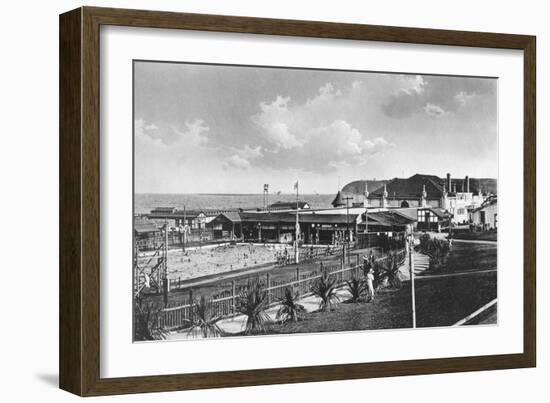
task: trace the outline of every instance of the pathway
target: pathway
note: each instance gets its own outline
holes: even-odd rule
[[[239,333],[244,331],[246,326],[247,316],[245,315],[239,315],[234,317],[220,320],[217,323],[221,330],[228,333]],[[311,295],[300,299],[297,302],[303,305],[307,312],[312,312],[319,309],[320,298]],[[188,340],[202,337],[199,335],[195,335],[186,331],[176,332],[170,332],[167,336],[167,340]],[[265,311],[271,321],[276,321],[276,315],[280,307],[280,303],[271,307]],[[337,294],[340,299],[341,303],[350,297],[349,293],[342,287],[337,290]]]
[[[415,251],[413,252],[414,268],[414,272],[415,276],[419,276],[424,272],[429,269],[429,257],[426,255]],[[400,277],[402,281],[406,281],[410,280],[410,271],[409,254],[407,254],[404,264],[399,269],[400,273]]]

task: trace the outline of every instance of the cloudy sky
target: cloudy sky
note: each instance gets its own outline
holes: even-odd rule
[[[292,192],[293,183],[299,178],[302,193],[334,193],[339,184],[359,179],[406,177],[416,173],[444,176],[447,171],[457,177],[497,177],[497,79],[334,71],[142,62],[135,62],[134,126],[135,136],[135,189],[137,193],[262,193],[263,183],[269,183],[271,191]]]

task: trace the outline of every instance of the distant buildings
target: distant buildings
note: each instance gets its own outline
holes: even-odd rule
[[[310,205],[307,202],[303,201],[293,202],[289,202],[277,201],[267,207],[267,210],[295,210],[297,207],[302,210],[305,209],[310,209]]]
[[[170,207],[155,208],[147,215],[148,221],[136,219],[135,230],[136,238],[146,242],[155,241],[158,236],[155,229],[167,224],[169,229],[183,237],[189,242],[218,241],[275,242],[285,243],[296,241],[296,214],[298,214],[298,240],[306,244],[335,244],[346,240],[367,239],[369,244],[371,238],[401,236],[414,230],[429,231],[443,231],[451,225],[465,228],[469,225],[482,230],[498,228],[497,196],[491,192],[482,193],[481,180],[461,179],[452,179],[450,173],[443,179],[433,175],[416,174],[408,178],[396,178],[369,192],[366,182],[364,195],[349,194],[339,191],[332,202],[333,208],[312,209],[307,201],[277,202],[263,207],[196,210],[182,210]],[[496,190],[496,181],[486,182],[486,189]],[[357,198],[364,198],[361,203]]]
[[[484,201],[481,206],[473,210],[471,214],[471,220],[472,224],[475,229],[484,230],[496,230],[498,227],[498,211],[497,196],[491,196]]]
[[[489,195],[481,193],[481,186],[472,187],[470,177],[454,181],[449,173],[445,179],[432,175],[416,174],[406,179],[396,178],[379,188],[371,192],[366,190],[364,195],[365,207],[396,208],[419,208],[419,222],[435,222],[437,217],[444,217],[443,211],[448,213],[453,223],[458,224],[468,224],[471,212],[480,206]]]

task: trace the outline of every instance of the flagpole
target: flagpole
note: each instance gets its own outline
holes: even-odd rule
[[[299,185],[297,180],[295,185],[296,189],[296,216],[295,237],[295,264],[299,263],[299,251],[298,247],[299,231]]]

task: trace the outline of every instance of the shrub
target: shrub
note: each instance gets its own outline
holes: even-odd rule
[[[190,333],[194,333],[197,329],[204,338],[213,337],[218,337],[222,335],[222,331],[216,323],[221,318],[213,316],[213,306],[211,300],[207,299],[202,295],[200,299],[195,305],[197,308],[191,328],[189,330]]]
[[[367,287],[365,281],[358,279],[354,277],[350,281],[346,281],[346,287],[347,291],[352,295],[349,301],[354,303],[360,301],[364,295],[366,291]]]
[[[448,256],[450,251],[450,247],[448,241],[441,239],[436,238],[432,238],[429,234],[423,234],[420,238],[420,243],[418,247],[419,251],[424,254],[429,256],[430,260],[430,271],[438,271],[444,268]]]
[[[261,284],[257,281],[249,281],[246,289],[240,296],[236,307],[237,311],[247,316],[247,321],[244,333],[247,335],[261,333],[265,332],[265,326],[268,321],[269,323],[269,318],[265,311],[268,304],[267,297],[267,293],[261,288]]]
[[[297,303],[298,295],[294,293],[290,287],[286,287],[285,290],[285,295],[280,301],[281,306],[276,315],[276,320],[282,319],[282,322],[291,321],[296,322],[303,317],[306,312],[306,310],[303,305]]]
[[[382,287],[391,287],[397,289],[401,288],[401,280],[399,277],[399,268],[404,264],[405,256],[404,254],[397,252],[391,252],[383,259],[378,260],[374,264],[374,280],[373,284],[375,289]]]
[[[134,304],[134,336],[136,341],[165,340],[168,332],[163,329],[159,326],[159,316],[160,318],[162,308],[160,308],[152,302],[146,302],[141,298],[136,298]]]
[[[319,307],[319,310],[322,311],[332,310],[333,304],[339,302],[339,298],[336,293],[336,278],[331,278],[329,274],[325,272],[312,286],[311,291],[313,294],[321,299]]]

